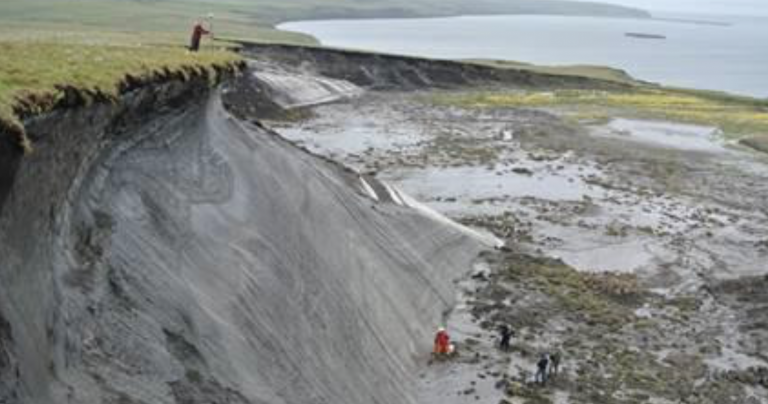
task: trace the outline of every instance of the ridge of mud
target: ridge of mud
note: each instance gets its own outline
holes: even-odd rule
[[[284,69],[291,66],[300,71],[310,72],[319,76],[348,81],[362,87],[380,89],[454,88],[466,86],[485,86],[499,84],[524,88],[616,89],[627,88],[628,84],[600,80],[592,78],[549,74],[515,69],[504,69],[476,64],[455,61],[431,59],[356,51],[294,45],[243,43],[243,53],[254,60],[262,63],[279,65]]]

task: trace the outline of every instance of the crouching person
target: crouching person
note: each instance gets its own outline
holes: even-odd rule
[[[434,342],[433,355],[436,358],[444,358],[450,356],[454,353],[455,349],[453,344],[451,344],[450,336],[449,335],[445,328],[441,327],[437,331]]]

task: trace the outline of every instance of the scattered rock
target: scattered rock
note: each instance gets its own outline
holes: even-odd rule
[[[532,176],[533,175],[533,171],[527,168],[523,167],[515,167],[517,168],[513,168],[512,171],[513,172],[520,175]]]

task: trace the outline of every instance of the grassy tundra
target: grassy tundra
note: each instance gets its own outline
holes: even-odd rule
[[[73,35],[60,38],[42,38],[34,36],[28,39],[0,40],[0,127],[17,138],[19,145],[29,152],[32,146],[26,137],[19,115],[41,113],[53,108],[65,95],[68,90],[74,89],[81,93],[107,99],[117,97],[121,85],[130,77],[134,80],[143,81],[174,74],[186,75],[228,67],[239,61],[239,56],[225,48],[213,49],[195,54],[189,52],[181,46],[158,42],[143,42],[116,35],[95,41],[89,40],[87,36]]]
[[[200,54],[189,54],[185,49],[192,20],[214,13],[216,35],[221,38],[304,44],[317,44],[313,37],[276,30],[274,25],[282,21],[301,19],[390,16],[395,17],[501,13],[535,13],[646,17],[643,11],[607,5],[556,0],[480,0],[471,2],[460,0],[188,0],[1,0],[0,5],[0,127],[22,134],[18,110],[43,112],[63,96],[62,88],[68,87],[113,96],[126,76],[152,77],[160,72],[183,72],[192,69],[207,69],[236,62],[238,58],[223,42],[207,43]],[[544,67],[505,61],[472,61],[501,68],[523,69],[541,73],[583,76],[638,85],[638,90],[623,94],[582,91],[535,93],[479,94],[441,101],[472,107],[524,106],[567,109],[573,117],[600,119],[614,112],[641,118],[662,119],[719,126],[727,133],[768,150],[768,119],[765,102],[698,92],[687,92],[646,88],[621,71],[594,66]]]
[[[189,54],[185,49],[192,21],[202,16],[215,15],[215,31],[218,37],[273,42],[285,42],[297,44],[317,44],[312,37],[277,30],[273,26],[282,21],[297,19],[358,17],[415,16],[497,13],[536,13],[614,15],[645,17],[645,12],[620,7],[588,3],[577,4],[559,0],[482,0],[470,2],[459,0],[372,0],[149,0],[141,1],[119,0],[3,0],[0,4],[0,128],[19,135],[23,145],[28,148],[18,112],[44,112],[63,96],[62,88],[73,88],[112,97],[126,76],[151,78],[161,72],[182,74],[190,69],[205,69],[234,62],[239,58],[222,45],[206,46],[200,54]]]
[[[213,12],[220,23],[220,34],[260,40],[271,39],[311,39],[299,36],[289,36],[272,28],[275,24],[289,20],[337,18],[442,16],[465,14],[555,14],[647,17],[648,13],[638,10],[616,6],[584,2],[577,3],[561,0],[317,0],[147,0],[140,1],[119,0],[3,0],[0,4],[0,22],[31,23],[54,23],[77,27],[103,28],[110,31],[173,32],[187,27],[192,19]]]
[[[634,87],[624,91],[601,91],[579,90],[545,91],[479,92],[468,94],[435,96],[434,101],[440,104],[479,109],[514,107],[521,108],[539,108],[551,110],[583,123],[603,123],[614,117],[667,121],[716,127],[720,129],[727,139],[738,140],[758,150],[768,151],[768,101],[730,95],[714,92],[663,88],[637,83]],[[603,69],[585,71],[585,76],[601,76]]]

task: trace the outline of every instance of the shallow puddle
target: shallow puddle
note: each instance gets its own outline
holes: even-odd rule
[[[636,238],[630,238],[616,242],[609,242],[605,240],[589,240],[585,238],[575,237],[567,241],[565,246],[550,250],[551,255],[561,259],[569,265],[582,271],[597,272],[619,272],[632,273],[652,267],[659,256],[666,254],[652,239]]]
[[[282,135],[288,139],[296,141],[314,151],[318,152],[338,154],[342,156],[377,151],[393,151],[405,148],[417,146],[423,139],[412,131],[405,130],[401,131],[396,130],[384,131],[374,125],[368,124],[364,118],[349,118],[349,126],[343,130],[331,130],[316,132],[310,128],[301,127],[283,128],[279,130]]]
[[[615,137],[632,141],[654,145],[666,148],[695,151],[712,152],[722,152],[727,151],[719,137],[720,131],[714,127],[682,124],[666,122],[637,120],[618,118],[613,120],[607,125],[595,128],[594,133],[601,136]]]
[[[364,93],[362,89],[347,81],[294,73],[259,70],[253,74],[260,81],[272,90],[274,99],[281,107],[289,109],[332,102],[341,99],[354,97]]]
[[[386,174],[389,180],[395,181],[408,192],[425,199],[433,199],[453,201],[474,202],[500,198],[505,199],[532,198],[556,201],[578,201],[586,197],[598,198],[604,194],[603,189],[586,183],[581,177],[589,173],[568,172],[533,169],[528,173],[518,173],[511,169],[491,170],[485,167],[450,167],[446,168],[428,167],[430,168],[397,170]]]

